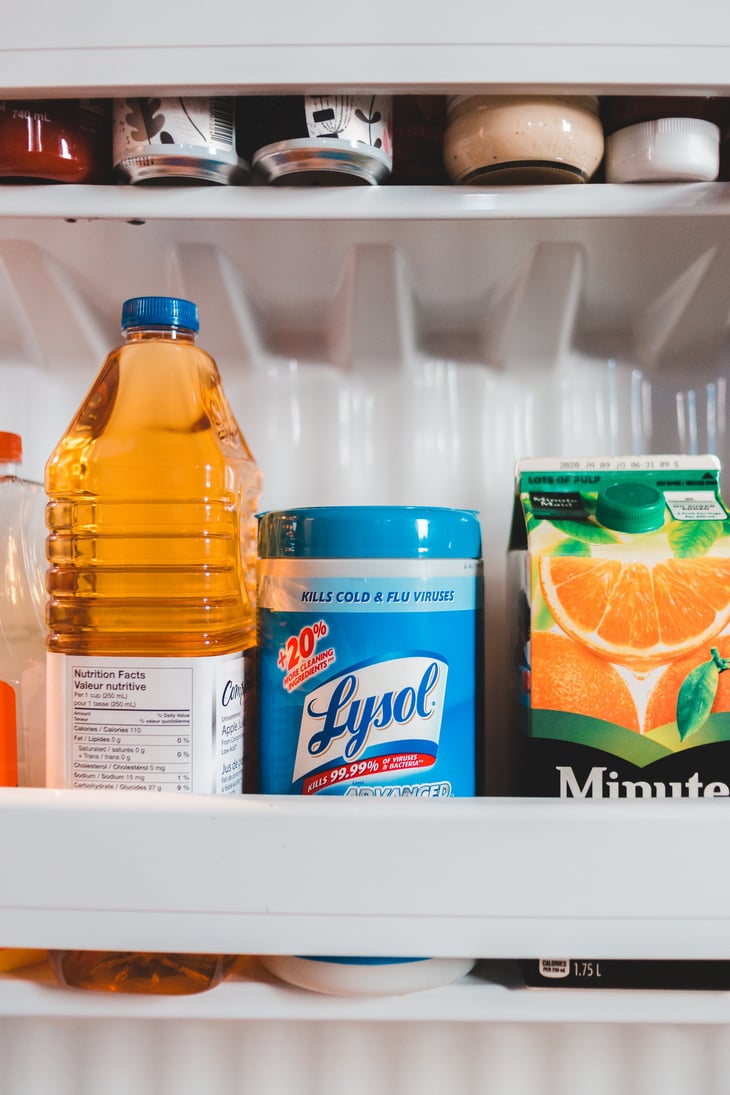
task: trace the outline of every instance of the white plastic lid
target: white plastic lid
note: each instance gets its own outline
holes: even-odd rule
[[[475,964],[474,959],[449,958],[396,959],[380,958],[315,958],[276,955],[259,957],[260,965],[280,979],[307,990],[340,996],[398,995],[446,985],[466,975]]]
[[[713,181],[718,177],[720,132],[717,124],[701,119],[677,117],[659,119],[632,125],[619,130],[606,138],[605,161],[605,180],[610,183],[640,182],[644,181],[669,182]]]

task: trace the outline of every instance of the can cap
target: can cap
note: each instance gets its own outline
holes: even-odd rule
[[[0,431],[0,461],[18,463],[22,458],[22,441],[20,435],[10,432],[6,432]]]
[[[122,306],[121,325],[123,332],[132,327],[150,327],[181,328],[197,332],[199,328],[198,308],[195,303],[181,298],[158,296],[141,296],[127,299]]]
[[[477,511],[436,507],[394,506],[317,507],[268,512],[258,515],[258,551],[261,558],[475,558],[481,557],[481,531]]]
[[[665,502],[663,493],[651,484],[639,481],[623,481],[610,484],[599,492],[596,505],[596,518],[600,524],[613,530],[630,533],[640,533],[656,530],[664,524]]]

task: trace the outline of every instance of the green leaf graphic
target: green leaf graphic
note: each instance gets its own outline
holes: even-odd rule
[[[550,522],[559,531],[567,536],[586,543],[605,544],[618,543],[617,538],[607,530],[590,522],[562,521],[556,522]]]
[[[591,553],[589,544],[575,539],[567,539],[558,543],[551,553],[552,555],[589,557]]]
[[[668,531],[668,540],[674,556],[678,558],[690,558],[704,555],[723,532],[724,521],[678,521],[672,523]]]
[[[542,630],[549,630],[556,622],[541,597],[537,605],[533,608],[532,627],[533,631]]]
[[[605,721],[573,713],[538,709],[530,711],[530,737],[578,743],[595,750],[600,750],[603,757],[609,754],[642,768],[672,753],[672,748],[653,740],[649,737]],[[604,759],[595,763],[606,763]]]
[[[709,715],[716,695],[719,677],[719,670],[713,658],[711,660],[696,667],[689,673],[680,687],[677,699],[676,721],[681,742],[701,728]]]

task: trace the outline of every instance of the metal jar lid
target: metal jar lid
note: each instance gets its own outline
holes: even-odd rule
[[[379,185],[390,176],[391,164],[389,156],[380,150],[360,143],[324,138],[295,138],[266,145],[255,152],[252,162],[254,171],[270,184],[311,186],[316,185]]]

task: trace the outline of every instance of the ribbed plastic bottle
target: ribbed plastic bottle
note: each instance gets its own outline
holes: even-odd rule
[[[45,782],[45,596],[45,495],[42,485],[21,477],[22,437],[14,432],[0,432],[0,783],[4,785],[43,786]]]
[[[238,793],[249,788],[246,751],[255,710],[255,514],[262,478],[226,398],[215,361],[196,345],[198,310],[192,302],[172,297],[135,297],[122,305],[123,344],[110,352],[77,413],[46,465],[48,503],[48,782],[50,786],[186,793]],[[226,971],[226,959],[216,954],[174,955],[57,951],[51,956],[59,978],[68,985],[116,991],[179,994],[209,989]]]

